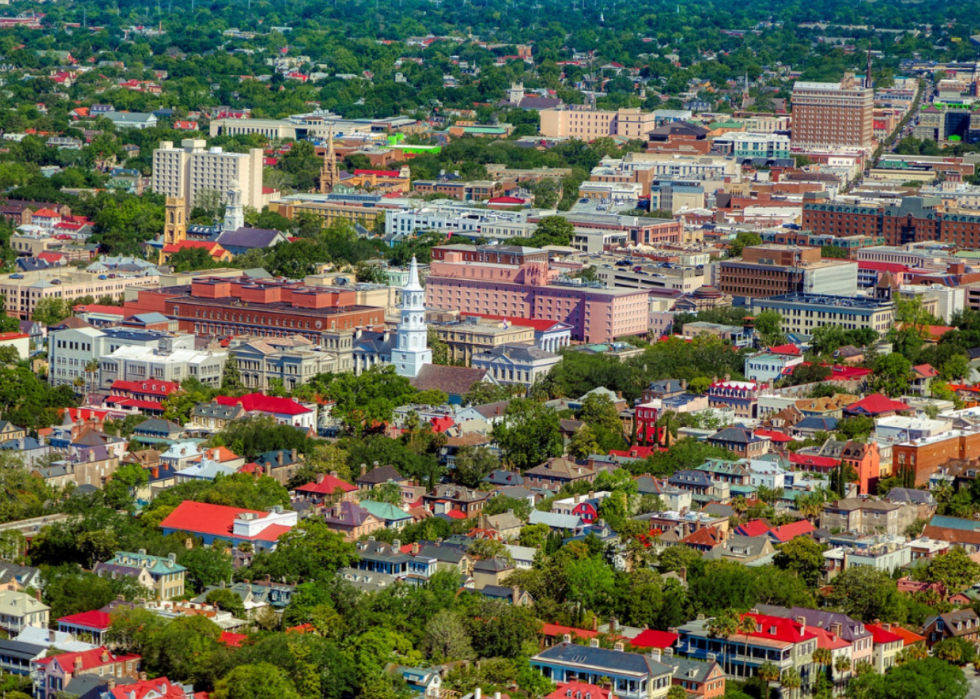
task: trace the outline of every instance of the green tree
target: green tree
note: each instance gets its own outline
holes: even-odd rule
[[[969,689],[969,684],[964,674],[963,670],[940,659],[932,657],[907,662],[882,675],[871,673],[855,678],[848,687],[847,695],[853,699],[965,699]]]
[[[54,297],[46,297],[39,300],[35,306],[31,319],[45,325],[55,325],[71,315],[72,309],[66,300]]]
[[[781,545],[773,561],[777,567],[794,572],[802,578],[807,585],[812,588],[816,586],[825,563],[823,555],[823,546],[808,537],[797,537]]]
[[[961,547],[954,547],[945,555],[930,559],[928,565],[916,576],[928,582],[937,582],[943,584],[951,594],[961,591],[980,581],[980,564],[974,562]]]
[[[591,427],[587,424],[583,425],[574,433],[569,441],[568,449],[568,453],[575,458],[580,459],[584,459],[592,454],[596,454],[600,452],[599,444]]]
[[[761,238],[758,234],[744,231],[737,234],[735,239],[729,245],[728,251],[729,257],[741,257],[744,247],[761,245],[763,242]]]
[[[343,536],[332,531],[324,523],[311,520],[306,520],[281,537],[275,551],[256,553],[250,570],[243,572],[247,577],[269,575],[274,579],[291,582],[324,579],[333,576],[339,568],[348,566],[357,559],[353,544],[344,540]]]
[[[880,356],[875,364],[873,377],[869,383],[873,390],[889,396],[896,396],[903,395],[909,390],[909,381],[912,365],[911,361],[901,354],[896,352]]]
[[[216,699],[300,699],[300,695],[284,670],[269,663],[260,663],[253,665],[241,665],[233,669],[224,677],[216,683],[212,696]]]
[[[341,374],[334,378],[327,388],[327,396],[336,402],[331,412],[333,416],[343,422],[349,431],[357,434],[391,420],[394,414],[395,408],[408,403],[416,392],[406,377],[397,375],[393,365],[373,367],[359,376],[349,373]]]
[[[246,612],[242,598],[237,594],[229,589],[225,588],[218,588],[207,593],[205,600],[208,604],[216,606],[220,609],[230,612],[235,617],[241,619],[245,618]]]
[[[767,347],[772,347],[781,344],[785,341],[785,336],[782,332],[781,328],[783,319],[780,313],[774,310],[765,310],[755,316],[754,323],[755,330],[758,334],[763,345]]]
[[[539,221],[535,229],[533,237],[534,245],[539,247],[547,245],[566,246],[570,245],[574,228],[573,224],[566,218],[561,216],[546,216]]]
[[[229,353],[228,359],[225,364],[222,371],[221,385],[221,389],[230,394],[235,394],[244,391],[245,388],[238,367],[238,363],[234,353]]]
[[[868,622],[878,618],[884,621],[903,621],[904,607],[895,582],[887,573],[867,566],[854,566],[845,570],[836,577],[831,591],[827,596],[828,603],[839,608],[850,616]]]
[[[202,592],[205,587],[218,585],[222,582],[230,582],[233,574],[233,565],[229,552],[221,548],[197,546],[190,549],[185,549],[178,553],[177,562],[186,568],[185,580],[188,587],[198,592]]]
[[[455,466],[452,475],[455,482],[470,488],[477,488],[485,477],[499,466],[499,460],[495,453],[485,446],[463,446],[457,449],[454,462]]]
[[[542,463],[550,457],[561,456],[564,447],[560,429],[560,421],[557,413],[544,405],[528,399],[515,399],[506,407],[503,420],[494,425],[491,435],[504,453],[504,460],[511,465],[522,470]]]

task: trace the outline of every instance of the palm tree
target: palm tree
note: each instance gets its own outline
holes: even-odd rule
[[[92,392],[91,382],[95,374],[100,369],[100,364],[98,359],[93,359],[85,365],[84,370],[86,374],[86,393]]]
[[[743,678],[747,678],[748,660],[748,635],[754,633],[759,629],[755,618],[749,615],[744,615],[738,623],[738,633],[742,634],[744,638],[743,667]]]
[[[833,666],[833,670],[838,673],[837,682],[843,683],[845,673],[850,672],[852,664],[851,658],[846,655],[842,654],[836,657]]]
[[[769,699],[770,683],[780,678],[780,673],[778,667],[774,664],[767,660],[758,667],[757,675],[764,683],[765,692],[764,699]]]
[[[788,692],[790,699],[792,699],[794,692],[802,686],[802,679],[798,671],[794,668],[788,668],[782,675],[780,679],[781,687]]]
[[[832,651],[828,648],[817,648],[813,653],[813,661],[820,666],[824,671],[833,663],[833,656]]]
[[[733,510],[740,518],[748,509],[748,505],[745,496],[739,495],[732,499],[731,506]]]
[[[733,611],[729,610],[709,620],[706,627],[709,637],[714,638],[722,639],[723,665],[727,675],[729,671],[729,659],[727,651],[727,639],[738,632],[739,618]]]

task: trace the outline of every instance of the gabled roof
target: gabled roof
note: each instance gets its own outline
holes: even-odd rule
[[[672,674],[672,668],[655,660],[649,655],[612,650],[599,647],[583,646],[571,643],[562,642],[540,652],[533,658],[569,666],[585,666],[617,672],[627,672],[656,677]]]
[[[411,385],[419,391],[438,390],[450,396],[461,396],[467,393],[476,385],[482,382],[487,375],[487,370],[483,369],[425,364],[421,369],[418,375],[410,380]]]
[[[389,464],[389,465],[380,466],[373,468],[355,479],[355,483],[366,485],[378,485],[393,481],[398,482],[404,480],[404,477],[399,473],[395,467]]]
[[[350,492],[358,490],[356,486],[346,482],[339,478],[330,474],[323,474],[323,478],[317,481],[300,486],[295,489],[298,492],[313,494],[332,495],[338,488],[345,492]]]
[[[638,648],[656,648],[665,649],[674,646],[679,638],[679,634],[663,631],[651,629],[647,629],[640,633],[630,641],[631,645]]]
[[[240,405],[248,412],[261,412],[284,415],[298,415],[310,413],[311,409],[304,407],[292,399],[267,396],[261,393],[251,393],[238,398],[230,396],[217,396],[215,400],[218,404],[228,406]]]
[[[803,519],[796,522],[773,528],[770,532],[771,536],[781,543],[785,543],[798,536],[808,534],[816,529],[812,523],[808,519]]]
[[[234,520],[241,514],[252,513],[262,518],[268,516],[266,512],[185,500],[178,505],[159,525],[163,529],[213,535],[220,537],[232,537]],[[276,541],[280,535],[289,531],[290,527],[283,525],[270,525],[253,538],[263,541]]]
[[[892,400],[881,394],[873,394],[844,408],[844,412],[851,414],[856,414],[874,416],[890,412],[898,412],[907,411],[911,409],[908,405],[899,401]]]

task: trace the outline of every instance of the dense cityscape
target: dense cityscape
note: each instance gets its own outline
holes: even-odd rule
[[[980,25],[980,2],[618,2],[614,0],[158,1],[0,0],[0,693],[15,699],[980,699]]]

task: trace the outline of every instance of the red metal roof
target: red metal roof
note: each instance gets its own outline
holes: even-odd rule
[[[373,175],[381,177],[396,178],[400,177],[400,172],[396,170],[382,170],[360,169],[355,169],[354,174],[355,176],[364,175]]]
[[[111,390],[116,390],[142,394],[154,395],[165,397],[180,389],[179,383],[160,380],[141,381],[133,381],[115,380],[111,386]]]
[[[241,514],[252,513],[262,518],[268,516],[267,512],[217,505],[186,500],[176,507],[160,524],[161,528],[228,538],[232,536],[234,520]],[[270,525],[252,539],[264,541],[276,541],[280,535],[290,531],[291,527],[283,525]]]
[[[230,406],[240,405],[248,412],[262,412],[285,415],[299,415],[308,413],[312,411],[291,399],[269,396],[259,393],[254,393],[242,396],[238,398],[229,396],[218,396],[214,399],[221,405]]]
[[[599,686],[582,682],[569,682],[567,683],[561,683],[556,685],[557,689],[553,692],[545,697],[545,699],[588,699],[607,699],[611,690]]]
[[[98,313],[122,316],[126,315],[124,308],[117,306],[94,304],[76,305],[73,310],[76,312],[87,313]]]
[[[106,403],[116,407],[129,407],[141,410],[164,411],[164,407],[160,402],[137,399],[120,396],[108,396],[105,401]]]
[[[470,313],[464,313],[463,316],[470,316],[479,317],[490,320],[502,321],[506,320],[510,324],[525,327],[531,327],[537,331],[545,331],[550,329],[561,322],[561,321],[517,317]]]
[[[769,349],[769,353],[774,354],[800,356],[801,352],[798,346],[791,344],[784,344]]]
[[[751,537],[767,534],[770,530],[769,524],[763,520],[756,519],[745,523],[739,526],[736,531],[740,533],[740,535]]]
[[[111,624],[111,618],[109,614],[98,610],[93,610],[63,617],[58,619],[59,623],[64,623],[76,626],[86,627],[90,629],[105,630],[109,628]]]
[[[804,519],[796,522],[773,528],[770,532],[779,542],[784,543],[792,539],[809,533],[815,530],[814,525],[808,520]]]
[[[771,441],[779,443],[787,443],[793,441],[793,438],[781,432],[770,430],[760,429],[753,432],[756,436],[769,438]]]
[[[903,637],[893,632],[889,629],[885,629],[882,625],[874,624],[866,624],[865,628],[872,633],[874,643],[879,644],[890,643],[900,641],[904,641]]]
[[[322,481],[310,483],[297,487],[295,490],[301,492],[315,494],[331,495],[338,487],[344,492],[350,492],[358,490],[357,487],[339,478],[329,474],[325,474]]]
[[[76,660],[81,659],[81,669],[86,670],[120,662],[132,661],[141,659],[140,655],[116,655],[110,652],[105,646],[90,650],[78,652],[69,652],[54,656],[46,657],[34,661],[35,665],[46,666],[52,662],[56,662],[65,674],[76,672]],[[107,660],[102,660],[103,653],[107,654]]]
[[[760,614],[747,613],[740,618],[751,617],[755,619],[758,627],[757,631],[746,635],[753,638],[769,639],[794,644],[816,638],[816,634],[809,628],[791,619]]]
[[[571,627],[556,624],[544,623],[541,628],[541,634],[548,637],[555,637],[567,634],[584,638],[593,638],[598,636],[598,632],[590,630]]]
[[[888,412],[895,412],[906,411],[911,408],[902,402],[893,400],[881,394],[873,394],[844,408],[844,413],[865,413],[872,416]]]
[[[679,634],[651,629],[646,629],[630,641],[631,645],[638,648],[656,648],[665,649],[669,647],[673,647],[679,638]]]
[[[836,467],[840,464],[839,460],[830,457],[793,453],[789,454],[790,463],[794,465],[808,466],[820,469],[831,469]]]
[[[908,272],[912,270],[907,265],[895,263],[890,263],[863,261],[858,261],[858,268],[876,271],[901,272]]]
[[[231,648],[239,648],[249,637],[245,634],[239,634],[226,631],[222,631],[218,641],[224,645]]]

